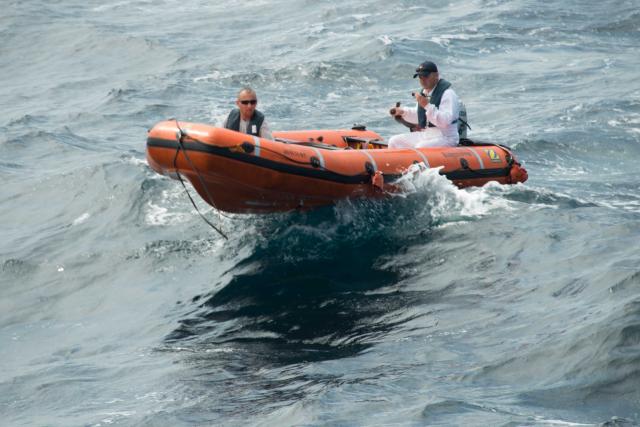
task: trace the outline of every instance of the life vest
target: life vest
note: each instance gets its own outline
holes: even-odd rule
[[[434,105],[437,108],[439,108],[443,94],[450,86],[451,88],[451,83],[441,78],[432,92],[431,97],[429,103]],[[419,126],[422,128],[431,127],[435,127],[435,125],[427,121],[426,115],[426,111],[422,106],[418,105],[417,115],[418,113]],[[457,122],[456,118],[452,123],[452,124]]]
[[[247,126],[247,134],[259,136],[261,128],[265,118],[264,114],[257,110],[255,110],[253,115],[250,120]],[[239,109],[235,109],[230,112],[225,123],[225,127],[228,129],[238,131],[239,133],[240,125],[240,113]]]
[[[466,107],[462,101],[459,101],[459,117],[451,122],[451,124],[458,123],[458,131],[460,138],[466,138],[467,132],[467,128],[471,129],[467,122],[467,116]],[[433,91],[429,103],[435,105],[436,108],[439,108],[444,92],[451,87],[451,83],[443,79],[440,79]],[[420,128],[435,127],[435,125],[429,122],[426,117],[426,110],[418,104],[418,109],[417,111]]]
[[[467,121],[467,113],[465,104],[461,101],[459,101],[459,111],[458,128],[459,138],[462,139],[467,138],[467,129],[471,129]]]

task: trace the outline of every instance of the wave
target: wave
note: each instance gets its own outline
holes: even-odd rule
[[[616,7],[612,10],[608,9],[609,13],[598,15],[599,19],[595,22],[585,25],[585,30],[608,35],[625,35],[633,39],[637,38],[638,27],[638,23],[640,20],[640,13],[634,8],[631,6],[626,9],[623,7]]]
[[[391,261],[415,247],[429,244],[432,229],[460,221],[471,221],[505,206],[498,197],[486,195],[490,189],[474,191],[459,190],[434,170],[416,171],[404,178],[405,194],[381,201],[364,200],[344,201],[335,206],[303,213],[231,217],[225,227],[233,226],[232,237],[220,255],[230,267],[212,286],[212,293],[196,296],[183,309],[187,314],[180,322],[180,326],[166,338],[167,345],[192,348],[239,347],[245,352],[264,352],[267,346],[272,359],[263,363],[288,364],[308,360],[336,359],[357,354],[423,315],[418,309],[411,316],[411,307],[444,298],[448,289],[425,288],[397,293],[407,275],[413,274],[405,262]]]
[[[612,286],[622,293],[617,302],[608,304],[609,313],[594,311],[586,302],[582,302],[583,311],[574,307],[566,308],[584,320],[580,323],[556,332],[534,345],[525,345],[515,354],[505,357],[501,361],[485,366],[477,372],[467,375],[467,379],[479,384],[498,386],[505,381],[513,385],[515,380],[520,387],[519,400],[528,406],[540,406],[551,408],[581,407],[585,414],[607,413],[632,419],[637,416],[637,391],[640,387],[640,357],[637,350],[640,346],[640,300],[629,293],[629,289],[640,284],[640,271],[632,271]],[[580,299],[584,300],[586,287],[565,289],[562,294],[554,294],[555,297],[571,298],[582,292]],[[542,376],[535,372],[545,372]]]

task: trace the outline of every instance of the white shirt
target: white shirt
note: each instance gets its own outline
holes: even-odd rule
[[[273,140],[273,137],[271,131],[267,122],[265,118],[262,124],[259,135],[262,138]],[[247,128],[250,122],[245,120],[240,119],[239,126],[239,132],[244,133],[250,133],[248,132],[247,132]]]
[[[454,91],[451,87],[444,91],[439,108],[432,104],[428,104],[425,109],[427,120],[438,128],[445,139],[453,141],[457,144],[459,139],[458,130],[458,123],[451,123],[459,118],[459,99]],[[416,107],[412,108],[408,107],[402,107],[404,120],[416,124],[419,122],[417,114],[417,102]],[[427,94],[431,96],[433,89]]]

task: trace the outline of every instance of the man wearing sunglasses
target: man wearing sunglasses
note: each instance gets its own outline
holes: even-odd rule
[[[395,107],[390,110],[390,114],[395,117],[399,117],[410,125],[413,125],[412,132],[393,136],[389,139],[388,148],[415,148],[449,146],[456,146],[459,142],[458,123],[460,112],[460,102],[450,83],[440,78],[436,64],[430,61],[425,61],[417,68],[413,78],[419,77],[422,90],[413,94],[417,102],[417,106],[413,108],[401,107]]]
[[[244,87],[238,93],[236,102],[237,108],[231,111],[224,123],[225,128],[267,139],[273,139],[272,134],[263,114],[256,109],[257,103],[257,96],[255,91],[249,87]]]

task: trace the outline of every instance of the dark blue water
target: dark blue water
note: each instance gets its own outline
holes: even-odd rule
[[[640,424],[640,64],[640,9],[636,1],[455,1],[451,2],[313,1],[194,2],[131,0],[111,1],[7,2],[0,16],[0,219],[0,424],[10,426],[202,425],[627,426]],[[225,242],[199,218],[178,182],[156,175],[145,162],[146,129],[168,117],[220,125],[242,85],[253,85],[273,129],[345,128],[360,122],[387,137],[403,131],[386,113],[396,101],[411,102],[413,68],[426,59],[434,60],[465,102],[475,138],[511,145],[530,173],[527,184],[459,190],[431,171],[406,179],[407,193],[386,201],[354,201],[311,212],[262,216],[223,215],[199,205],[231,238]]]

